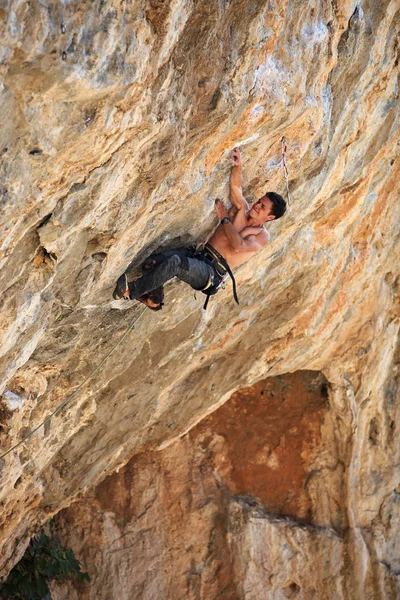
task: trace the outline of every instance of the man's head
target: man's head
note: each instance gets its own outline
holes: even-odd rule
[[[286,203],[282,196],[274,192],[268,192],[254,204],[249,212],[249,216],[263,223],[282,217],[285,213],[287,208]]]

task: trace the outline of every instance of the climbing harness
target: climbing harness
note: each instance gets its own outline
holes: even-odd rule
[[[31,437],[54,416],[61,411],[64,406],[69,402],[92,377],[102,366],[124,340],[139,320],[145,311],[146,307],[144,307],[140,314],[136,317],[120,339],[91,373],[87,377],[70,396],[69,396],[49,415],[35,428],[31,431],[20,441],[0,456],[0,460],[24,443],[25,441]]]
[[[282,165],[283,167],[286,184],[287,193],[288,201],[288,205],[290,202],[290,194],[289,190],[288,173],[287,163],[286,159],[287,149],[287,145],[285,136],[283,136],[282,139]]]
[[[206,287],[201,290],[207,297],[204,304],[203,309],[206,310],[211,295],[215,295],[223,284],[227,276],[231,277],[233,289],[233,295],[236,303],[239,304],[236,288],[236,284],[234,276],[225,258],[208,242],[204,243],[200,242],[196,248],[194,255],[195,258],[199,258],[204,260],[210,264],[214,270],[215,276],[207,283]]]

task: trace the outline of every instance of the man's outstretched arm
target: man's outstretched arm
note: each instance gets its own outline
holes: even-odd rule
[[[234,207],[238,210],[248,210],[249,206],[243,196],[242,189],[242,160],[239,148],[234,148],[231,157],[234,165],[231,172],[230,179],[230,201]]]

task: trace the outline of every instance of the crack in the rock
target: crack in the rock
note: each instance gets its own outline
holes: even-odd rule
[[[392,575],[396,576],[396,577],[400,576],[400,569],[395,569],[391,564],[386,561],[380,560],[379,563],[385,567],[390,573]]]
[[[344,539],[347,529],[339,531],[329,526],[315,524],[310,521],[303,519],[297,519],[289,516],[281,515],[271,512],[268,508],[255,498],[248,496],[236,495],[230,494],[230,500],[237,503],[252,517],[266,520],[271,523],[283,523],[293,527],[315,531],[321,531],[326,532],[340,539]]]
[[[343,474],[346,470],[346,466],[343,460],[338,459],[335,464],[331,466],[329,465],[323,465],[322,467],[313,469],[308,473],[305,481],[304,486],[306,489],[310,480],[316,475],[325,471],[335,472],[340,465],[343,469]]]
[[[107,552],[114,544],[118,542],[124,538],[129,535],[135,535],[135,531],[133,530],[128,530],[120,535],[120,536],[114,539],[109,545],[104,548],[104,552]]]
[[[111,550],[106,551],[110,554],[113,554],[124,551],[133,547],[138,547],[139,542],[137,538],[142,537],[153,530],[153,528],[145,528],[147,529],[140,530],[139,535],[134,532],[128,532],[113,542],[114,543],[116,542],[123,537],[124,537],[130,533],[132,533],[133,534],[135,538],[132,544],[118,548]]]

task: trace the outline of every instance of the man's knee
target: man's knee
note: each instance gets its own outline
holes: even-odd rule
[[[167,261],[170,268],[174,273],[178,271],[180,268],[184,268],[183,264],[184,260],[177,254],[174,254],[168,258]]]
[[[165,254],[161,253],[156,253],[158,254],[153,254],[146,258],[142,265],[142,272],[145,273],[151,271],[156,267],[165,262],[166,262],[168,257]]]

